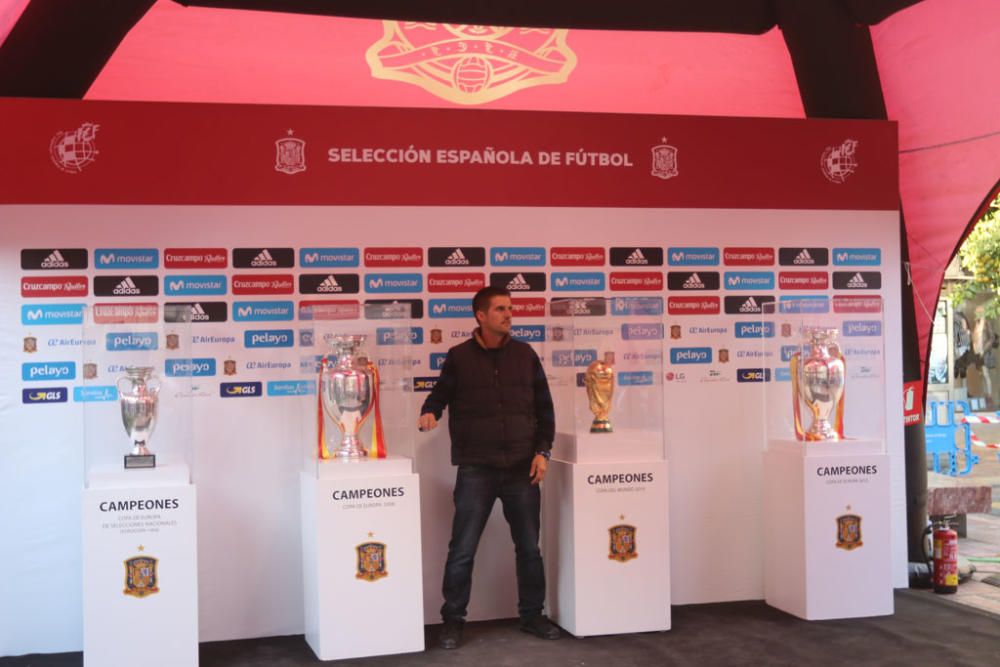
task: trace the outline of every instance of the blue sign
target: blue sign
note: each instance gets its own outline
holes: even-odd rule
[[[247,348],[265,348],[292,347],[294,343],[294,331],[290,329],[281,329],[277,330],[248,330],[244,332],[244,346]]]
[[[670,364],[696,364],[711,363],[713,359],[713,352],[711,347],[682,347],[678,348],[670,348]]]
[[[154,332],[115,332],[106,334],[106,349],[109,351],[123,351],[154,350],[158,349],[158,333]]]
[[[830,309],[829,297],[825,296],[781,296],[779,302],[779,312],[784,313],[828,313]]]
[[[28,326],[43,325],[79,325],[83,323],[83,304],[27,304],[21,306],[21,323]]]
[[[602,272],[553,272],[550,279],[551,289],[556,292],[565,291],[605,291],[605,274]]]
[[[96,269],[157,269],[159,265],[159,251],[155,249],[95,249],[94,264]]]
[[[617,381],[620,386],[641,386],[652,385],[654,382],[654,373],[650,371],[630,371],[626,372],[621,372],[617,374]]]
[[[299,263],[302,268],[335,268],[358,267],[360,262],[360,251],[356,248],[301,248],[299,254]]]
[[[429,303],[430,318],[473,318],[472,302],[470,298],[451,298],[447,299],[431,299]]]
[[[416,273],[378,273],[374,274],[365,274],[365,291],[371,293],[418,293],[423,291],[423,275]]]
[[[376,329],[376,341],[377,345],[392,345],[423,344],[423,327],[382,327]]]
[[[795,345],[781,345],[780,355],[781,361],[785,362],[790,361],[792,357],[795,353],[799,352],[799,346]]]
[[[611,308],[611,314],[614,316],[658,316],[663,314],[663,299],[660,297],[615,297],[610,300]]]
[[[237,322],[258,321],[288,321],[293,320],[295,307],[293,301],[235,301],[233,305],[233,320]]]
[[[775,286],[774,272],[750,271],[728,271],[724,273],[724,287],[729,290],[773,290]]]
[[[836,266],[876,266],[881,264],[881,250],[878,248],[833,248],[833,264]]]
[[[48,388],[26,389],[22,389],[22,403],[27,404],[54,403],[60,403],[67,402],[68,398],[68,392],[66,387],[50,387]]]
[[[545,325],[520,325],[511,327],[511,337],[517,340],[530,343],[535,342],[543,342],[545,339]]]
[[[597,360],[598,354],[596,349],[573,350],[566,349],[562,350],[554,350],[552,353],[552,365],[558,367],[585,367]]]
[[[447,357],[447,353],[442,353],[431,353],[429,360],[429,368],[432,370],[439,371],[443,366]]]
[[[790,368],[786,367],[776,367],[774,374],[774,380],[777,382],[784,382],[791,381],[791,373]]]
[[[316,391],[316,382],[313,380],[280,380],[267,382],[267,396],[292,396],[315,395]]]
[[[227,291],[227,280],[225,275],[167,275],[164,281],[164,293],[169,296],[180,295],[225,295]]]
[[[192,358],[190,359],[166,359],[165,364],[165,375],[169,377],[207,377],[216,375],[216,360],[213,358]]]
[[[882,333],[882,322],[878,320],[849,320],[843,322],[843,331],[845,336],[850,337],[869,337],[880,336]]]
[[[258,397],[262,395],[262,382],[236,382],[232,383],[220,383],[220,396],[224,398],[243,397]]]
[[[775,324],[772,322],[735,322],[735,338],[772,338],[775,334]]]
[[[75,379],[76,375],[76,366],[74,362],[66,361],[64,362],[48,362],[26,363],[22,363],[22,381],[58,381]]]
[[[546,264],[547,254],[544,247],[491,247],[490,252],[491,264],[494,266],[543,266]]]
[[[662,323],[627,323],[621,325],[621,336],[623,340],[660,340],[664,338],[664,327]]]
[[[667,249],[668,257],[668,264],[674,266],[715,266],[719,264],[720,260],[720,252],[718,248],[706,247],[670,247]]]
[[[100,386],[81,386],[74,387],[74,402],[106,402],[118,400],[118,393],[116,387],[109,385],[104,385]]]

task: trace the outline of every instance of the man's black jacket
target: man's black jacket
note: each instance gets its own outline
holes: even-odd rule
[[[508,467],[525,464],[537,453],[550,450],[555,426],[553,403],[543,367],[534,350],[526,343],[506,337],[499,348],[488,349],[482,344],[477,332],[469,340],[450,349],[436,385],[424,403],[420,414],[431,413],[439,420],[444,409],[449,408],[449,430],[451,438],[451,457],[453,465],[478,464],[500,467]]]

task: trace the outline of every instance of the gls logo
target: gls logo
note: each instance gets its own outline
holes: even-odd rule
[[[177,275],[165,277],[165,294],[169,296],[184,295],[225,295],[227,291],[227,278],[222,275]]]
[[[490,249],[491,263],[494,266],[544,266],[548,257],[544,247],[494,247]]]
[[[771,382],[771,372],[769,368],[741,368],[737,370],[737,381],[741,383],[754,382]]]
[[[27,404],[54,403],[62,403],[67,402],[68,394],[66,387],[50,387],[52,388],[22,389],[22,403]]]
[[[106,349],[109,351],[145,351],[158,349],[158,333],[154,332],[113,332],[106,335]]]
[[[423,344],[423,327],[381,327],[376,329],[376,341],[377,345],[392,345]]]
[[[78,325],[83,323],[83,304],[71,304],[33,305],[21,305],[21,323],[28,326],[39,325]]]
[[[586,349],[584,350],[556,350],[552,352],[552,365],[558,367],[585,367],[597,360],[597,349]]]
[[[262,395],[262,382],[247,382],[243,383],[220,383],[220,396],[224,398],[241,397],[258,397]]]
[[[294,342],[294,332],[290,329],[282,329],[278,330],[248,330],[244,332],[244,347],[249,348],[288,347],[292,347]]]
[[[696,364],[711,363],[713,356],[712,348],[708,347],[688,347],[686,348],[670,348],[670,362],[673,364]]]
[[[165,362],[165,374],[169,377],[208,377],[216,375],[216,360],[213,358],[193,358],[191,359],[167,359]]]
[[[292,301],[237,301],[233,303],[234,321],[238,322],[257,321],[291,321],[294,317],[294,305]]]
[[[95,268],[99,270],[104,269],[159,269],[159,251],[155,249],[96,249],[95,254]]]
[[[43,362],[39,363],[22,363],[22,381],[30,381],[69,380],[75,379],[76,375],[76,368],[74,362]]]

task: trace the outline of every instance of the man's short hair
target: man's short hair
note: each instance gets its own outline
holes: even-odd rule
[[[472,304],[474,317],[476,312],[484,312],[488,311],[492,298],[499,296],[510,297],[510,292],[506,289],[492,286],[488,286],[481,289],[474,295]]]

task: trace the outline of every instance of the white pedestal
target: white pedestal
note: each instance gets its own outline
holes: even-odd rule
[[[306,641],[320,660],[329,660],[420,651],[424,649],[419,481],[408,458],[398,456],[357,462],[330,461],[321,463],[315,472],[302,473],[302,527]],[[362,558],[358,553],[381,554],[381,564]]]
[[[576,636],[628,633],[671,629],[668,522],[668,467],[663,460],[625,463],[571,463],[552,459],[543,487],[543,545],[548,593],[548,613],[555,623]],[[632,532],[634,551],[613,546],[612,531]]]
[[[894,609],[891,572],[889,460],[880,441],[862,440],[806,443],[793,440],[771,440],[764,456],[765,601],[770,605],[806,620],[863,617],[893,614]],[[849,530],[852,524],[859,526],[858,535]]]
[[[663,442],[662,433],[641,429],[616,428],[613,433],[603,433],[595,434],[587,432],[570,434],[561,432],[556,434],[552,451],[553,458],[566,462],[595,463],[642,462],[660,460],[663,455]]]
[[[135,664],[170,667],[198,665],[198,591],[196,491],[186,465],[174,464],[151,469],[127,470],[115,466],[91,471],[88,488],[83,491],[82,529],[83,543],[84,663],[89,667],[100,667]],[[136,558],[155,559],[155,563],[132,561]],[[133,579],[129,581],[130,563]]]

